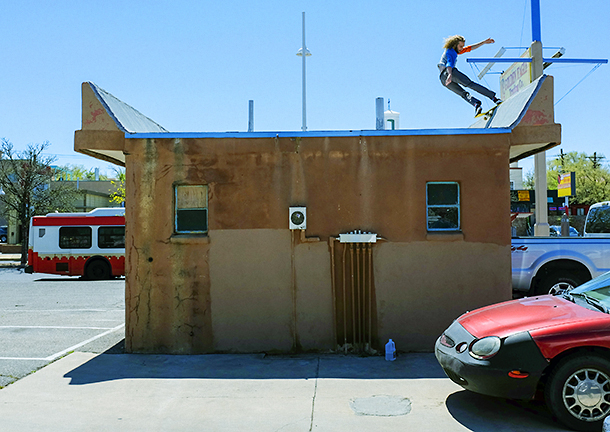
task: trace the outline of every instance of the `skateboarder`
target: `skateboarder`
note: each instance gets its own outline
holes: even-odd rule
[[[445,50],[438,65],[440,72],[440,82],[447,88],[460,96],[475,107],[475,116],[481,113],[482,108],[481,101],[477,99],[465,90],[462,86],[469,88],[487,97],[497,104],[503,101],[496,97],[494,92],[481,85],[470,80],[466,75],[462,73],[456,68],[457,58],[458,54],[466,53],[478,48],[483,45],[496,42],[490,38],[473,45],[465,46],[465,37],[458,35],[446,37],[444,46]]]

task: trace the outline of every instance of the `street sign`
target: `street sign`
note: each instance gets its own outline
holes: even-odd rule
[[[571,173],[566,173],[558,175],[558,197],[570,197],[575,195],[575,172],[569,172]]]

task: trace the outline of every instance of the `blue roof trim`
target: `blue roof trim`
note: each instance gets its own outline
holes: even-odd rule
[[[390,136],[424,136],[447,135],[473,135],[500,134],[511,133],[511,128],[460,128],[458,129],[422,129],[382,130],[360,130],[338,131],[319,131],[303,132],[301,131],[289,132],[186,132],[144,133],[126,133],[124,138],[135,139],[159,139],[178,138],[182,139],[193,138],[272,138],[325,137]]]

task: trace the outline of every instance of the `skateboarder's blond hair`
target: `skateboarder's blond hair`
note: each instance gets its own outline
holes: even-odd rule
[[[450,36],[446,38],[445,37],[443,49],[456,49],[457,45],[461,41],[465,43],[465,39],[463,36],[459,35],[453,35],[455,36]]]

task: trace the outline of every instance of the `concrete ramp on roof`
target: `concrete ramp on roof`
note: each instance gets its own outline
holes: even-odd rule
[[[479,117],[475,123],[470,126],[472,128],[508,128],[512,129],[518,125],[525,116],[532,102],[533,102],[547,77],[548,76],[544,75],[530,84],[516,94],[509,98],[497,107],[490,115]]]
[[[544,75],[503,102],[489,115],[479,117],[469,128],[502,129],[512,129],[510,161],[514,162],[534,154],[547,150],[560,144],[561,140],[561,125],[554,123],[554,103],[553,76]]]
[[[378,136],[382,135],[395,136],[442,136],[450,142],[452,135],[506,134],[510,147],[510,162],[514,162],[529,156],[559,145],[561,141],[561,125],[554,122],[553,83],[553,76],[543,76],[523,89],[518,93],[505,101],[489,116],[480,118],[468,128],[451,129],[372,131],[343,131],[297,132],[288,134],[299,137],[361,136]],[[181,133],[170,132],[149,118],[91,82],[84,82],[82,86],[82,129],[75,132],[75,151],[122,166],[125,166],[126,143],[127,139],[158,138],[253,138],[278,137],[280,133],[253,132],[249,133]]]
[[[86,124],[90,125],[99,121],[102,113],[89,98],[88,102],[89,106],[85,110],[85,94],[89,89],[106,112],[109,119],[113,122],[117,129],[125,133],[168,132],[167,130],[129,105],[123,102],[111,94],[101,88],[92,82],[85,82],[83,85],[83,128]],[[99,124],[93,129],[100,130]],[[103,125],[107,127],[112,125]]]
[[[122,166],[125,166],[124,141],[126,135],[140,133],[168,133],[167,130],[129,105],[125,103],[91,82],[83,82],[82,87],[82,117],[81,130],[75,132],[75,142],[81,143],[74,149],[80,152],[105,161]]]

